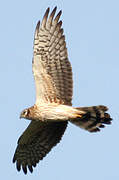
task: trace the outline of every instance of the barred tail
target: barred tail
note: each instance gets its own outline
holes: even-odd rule
[[[78,110],[83,111],[86,113],[81,117],[83,118],[76,118],[76,119],[72,121],[70,121],[74,124],[81,127],[82,128],[89,131],[90,132],[95,132],[100,131],[100,128],[104,128],[106,126],[103,124],[111,124],[112,119],[108,113],[105,112],[109,109],[105,106],[101,105],[98,106],[87,107],[75,108]]]

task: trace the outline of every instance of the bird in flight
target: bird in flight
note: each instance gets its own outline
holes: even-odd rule
[[[111,120],[110,115],[106,111],[109,109],[105,106],[101,105],[97,106],[85,107],[72,107],[72,93],[73,87],[72,74],[72,70],[71,65],[68,59],[65,37],[63,33],[62,22],[60,18],[62,11],[56,14],[57,7],[55,7],[49,16],[49,7],[45,13],[42,22],[39,21],[36,27],[34,41],[34,51],[32,64],[32,68],[35,82],[36,92],[36,100],[35,105],[22,111],[20,117],[26,119],[31,120],[30,124],[20,137],[18,143],[13,159],[13,163],[17,162],[16,163],[16,167],[19,172],[22,168],[26,175],[28,168],[30,172],[33,172],[33,167],[36,167],[37,163],[44,158],[55,145],[60,142],[69,121],[70,122],[90,132],[95,132],[100,131],[100,128],[104,128],[106,126],[103,124],[111,124]]]

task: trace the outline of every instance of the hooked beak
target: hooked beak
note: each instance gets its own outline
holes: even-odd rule
[[[21,113],[19,118],[22,119],[20,118],[24,118],[22,113]]]
[[[20,118],[21,120],[22,116],[21,114],[19,118]]]

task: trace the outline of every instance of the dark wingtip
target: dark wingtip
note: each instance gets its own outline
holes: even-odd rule
[[[62,25],[62,21],[59,21],[58,25],[59,24],[61,27]]]
[[[24,174],[27,174],[27,167],[26,166],[22,166],[22,167]]]
[[[49,6],[46,10],[44,17],[46,16],[47,17],[49,13],[50,9],[50,8]]]
[[[17,170],[20,171],[21,169],[21,164],[17,162],[16,165]]]
[[[34,161],[32,164],[33,167],[36,167],[36,163]]]
[[[103,128],[106,126],[102,124],[98,127]]]
[[[22,169],[25,175],[27,174],[27,165],[21,165],[21,163],[19,162],[17,162],[16,165],[17,170],[20,171],[22,166]],[[28,168],[31,173],[33,172],[33,168],[32,165],[28,165]],[[34,167],[36,167],[36,164],[34,164]],[[15,162],[17,160],[12,161]]]
[[[36,30],[39,30],[40,22],[40,20],[39,20],[36,26]]]
[[[57,8],[57,6],[55,6],[53,10],[53,12],[56,12]]]
[[[40,21],[39,20],[36,26],[34,38],[37,38],[39,30],[40,25]]]
[[[58,14],[58,16],[61,16],[62,12],[62,10],[60,10]]]
[[[50,9],[50,8],[49,6],[46,10],[45,14],[49,13]]]
[[[56,14],[55,21],[59,22],[57,21],[59,20],[62,13],[61,9],[57,15]]]
[[[28,165],[29,170],[32,174],[33,170],[33,169],[31,165]]]
[[[14,164],[16,160],[14,156],[12,161]]]
[[[55,14],[57,9],[57,5],[52,11],[50,15],[52,17],[54,17]]]

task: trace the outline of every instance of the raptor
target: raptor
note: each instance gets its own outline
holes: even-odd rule
[[[111,120],[110,115],[106,111],[109,109],[105,106],[101,105],[97,106],[85,107],[72,107],[72,95],[73,91],[72,70],[68,57],[65,39],[65,37],[63,33],[62,22],[60,18],[62,12],[60,11],[56,15],[56,6],[49,15],[49,7],[46,11],[41,23],[39,21],[36,27],[34,41],[34,52],[32,64],[32,68],[35,81],[36,91],[36,100],[35,105],[22,111],[20,117],[26,119],[31,120],[29,125],[18,140],[18,144],[13,158],[13,162],[16,163],[17,170],[20,171],[21,167],[26,175],[28,168],[30,172],[33,172],[33,167],[36,167],[37,163],[44,158],[55,145],[59,143],[66,129],[68,122],[70,122],[90,132],[95,132],[100,131],[100,128],[104,128],[106,126],[103,124],[111,124]]]

